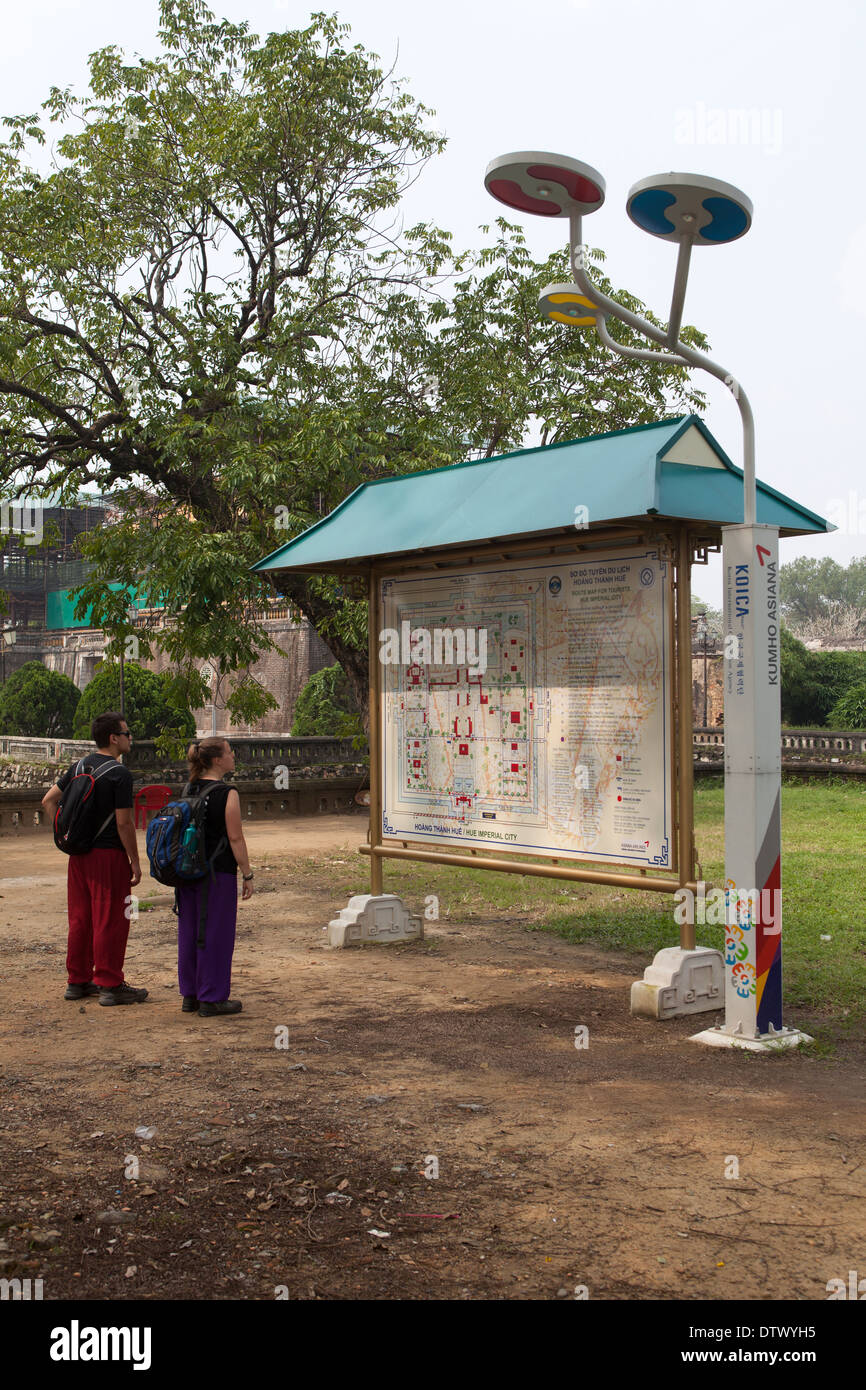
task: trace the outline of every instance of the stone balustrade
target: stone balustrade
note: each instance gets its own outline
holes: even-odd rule
[[[855,754],[866,754],[866,731],[838,731],[822,729],[795,729],[783,728],[781,738],[782,753],[788,750]],[[724,728],[695,728],[693,732],[693,742],[696,750],[724,746]]]
[[[251,736],[231,734],[230,738],[238,766],[267,772],[275,766],[301,767],[363,762],[364,753],[355,749],[353,739],[332,737],[282,738],[274,736]],[[82,740],[20,737],[0,735],[0,756],[23,762],[50,763],[70,762],[93,751],[93,741]],[[141,740],[135,742],[125,761],[135,776],[138,769],[153,769],[169,765],[185,769],[186,761],[168,762],[157,754],[154,740]]]
[[[781,735],[781,766],[784,773],[802,777],[819,776],[866,777],[866,731],[784,728]],[[722,772],[724,762],[724,730],[720,728],[696,728],[693,733],[694,770],[697,776]]]
[[[296,738],[232,735],[231,741],[237,755],[234,782],[239,791],[244,819],[362,810],[356,799],[368,782],[364,751],[356,749],[351,738],[322,737]],[[71,762],[93,750],[92,743],[73,740],[0,737],[0,835],[46,824],[40,803],[45,791]],[[804,776],[825,775],[866,776],[866,731],[839,731],[819,729],[786,729],[782,731],[782,770]],[[153,741],[137,742],[127,760],[137,791],[147,783],[162,782],[179,790],[187,774],[187,762],[158,759]],[[693,738],[695,774],[721,773],[724,759],[724,731],[720,728],[695,728]]]
[[[362,810],[356,799],[368,782],[364,750],[356,750],[352,739],[320,737],[296,738],[232,736],[231,741],[236,753],[236,768],[232,784],[238,788],[244,820]],[[72,761],[93,751],[92,743],[64,740],[0,737],[0,835],[42,826],[47,822],[40,802],[45,792]],[[153,741],[140,741],[127,759],[136,792],[149,783],[163,783],[179,790],[189,774],[186,761],[159,760]]]

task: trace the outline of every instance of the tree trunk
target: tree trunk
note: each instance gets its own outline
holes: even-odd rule
[[[365,733],[369,736],[369,664],[367,650],[351,646],[336,634],[323,635],[319,627],[327,629],[328,621],[333,621],[333,610],[329,604],[311,593],[303,576],[292,574],[266,576],[276,592],[290,601],[309,621],[345,672],[359,711]]]

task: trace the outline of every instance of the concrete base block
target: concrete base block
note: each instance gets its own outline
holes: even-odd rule
[[[329,924],[329,945],[335,949],[367,942],[385,944],[423,938],[423,922],[420,916],[411,914],[399,896],[391,894],[375,895],[355,895]]]
[[[733,1031],[727,1031],[722,1027],[711,1028],[692,1036],[690,1040],[710,1046],[723,1047],[762,1052],[771,1052],[813,1041],[812,1037],[797,1029],[782,1028],[778,1031],[771,1027],[770,1032],[752,1037]]]
[[[722,953],[714,949],[698,947],[691,950],[671,946],[658,952],[652,964],[645,970],[643,979],[633,982],[631,989],[631,1014],[644,1017],[663,1019],[724,1008],[724,963]]]

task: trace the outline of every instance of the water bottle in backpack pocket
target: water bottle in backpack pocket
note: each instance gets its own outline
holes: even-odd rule
[[[206,856],[205,836],[206,798],[221,782],[213,782],[198,795],[189,795],[189,784],[184,788],[180,798],[165,805],[151,821],[146,831],[146,850],[152,876],[164,885],[173,886],[202,878],[212,870],[212,863],[227,845],[227,839],[223,836],[211,857]]]
[[[158,882],[176,889],[179,885],[204,880],[200,900],[198,945],[203,947],[209,882],[214,876],[213,863],[229,843],[226,836],[221,837],[213,853],[207,857],[205,835],[206,798],[222,782],[213,781],[198,795],[189,795],[189,782],[184,788],[179,799],[164,806],[149,824],[146,834],[146,848],[151,874]],[[178,910],[176,893],[174,912]]]

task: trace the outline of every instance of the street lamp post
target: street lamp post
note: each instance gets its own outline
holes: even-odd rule
[[[706,730],[708,726],[708,631],[705,617],[704,617],[702,638],[703,658],[703,726]]]
[[[540,295],[541,312],[556,322],[575,327],[594,327],[604,345],[626,359],[703,369],[724,383],[734,396],[740,413],[743,433],[744,521],[723,528],[725,659],[725,773],[726,977],[724,1025],[696,1034],[697,1042],[761,1050],[808,1041],[807,1034],[783,1027],[781,1003],[781,847],[780,819],[781,749],[778,593],[778,528],[757,523],[754,416],[738,379],[707,355],[681,340],[680,331],[692,248],[726,244],[747,233],[752,221],[752,205],[746,195],[732,185],[700,175],[676,173],[649,177],[632,186],[627,199],[627,214],[643,231],[677,244],[678,254],[667,328],[660,328],[603,293],[590,279],[582,231],[582,218],[602,207],[606,184],[595,168],[567,156],[523,151],[492,160],[484,177],[489,193],[511,209],[569,220],[572,283],[548,285]],[[606,318],[617,318],[660,349],[623,346],[609,335]]]
[[[706,611],[701,611],[696,616],[696,634],[701,641],[703,660],[703,714],[702,727],[706,729],[708,718],[708,661],[707,644],[708,628]]]
[[[11,624],[4,628],[2,634],[3,640],[0,644],[0,657],[2,657],[2,681],[6,680],[6,648],[15,646],[17,636],[17,632],[13,624]]]
[[[219,678],[216,666],[210,662],[205,662],[201,669],[201,676],[210,687],[211,695],[211,737],[215,736],[217,731],[217,718],[216,703]]]

